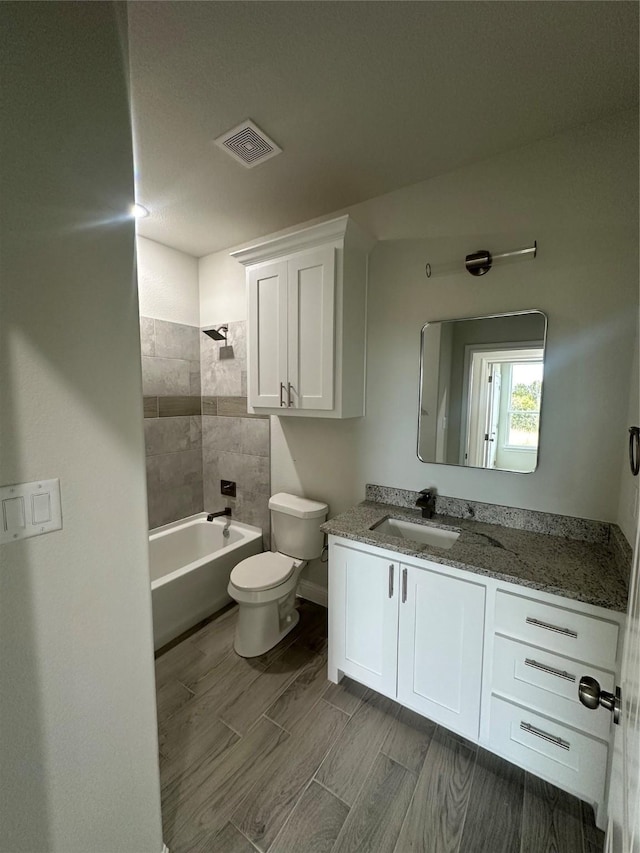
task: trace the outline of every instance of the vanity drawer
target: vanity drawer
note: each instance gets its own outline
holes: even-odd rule
[[[491,749],[521,767],[590,802],[603,802],[608,748],[605,743],[497,697],[491,697],[490,744]]]
[[[599,682],[603,690],[613,692],[615,687],[613,674],[498,635],[494,641],[494,655],[492,691],[596,736],[607,741],[610,735],[611,718],[609,714],[593,712],[580,703],[578,693],[579,680],[584,675],[590,675]]]
[[[616,623],[565,608],[551,605],[529,598],[498,590],[496,597],[495,624],[496,631],[574,659],[588,662],[606,669],[615,669],[619,627]]]

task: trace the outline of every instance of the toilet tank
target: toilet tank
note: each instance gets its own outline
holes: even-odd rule
[[[275,546],[279,552],[303,560],[315,559],[321,555],[324,542],[324,535],[319,528],[326,519],[328,511],[328,504],[284,493],[278,493],[270,498],[269,502]]]

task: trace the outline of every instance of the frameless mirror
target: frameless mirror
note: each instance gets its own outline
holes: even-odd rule
[[[533,310],[507,314],[427,323],[422,330],[421,340],[419,412],[417,453],[420,461],[524,473],[533,472],[537,467],[547,318],[542,312]]]

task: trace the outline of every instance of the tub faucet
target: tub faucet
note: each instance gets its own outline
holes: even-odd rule
[[[436,493],[434,489],[425,489],[420,491],[420,496],[416,502],[416,506],[420,507],[422,511],[422,518],[432,518],[435,512],[436,506]]]
[[[230,518],[232,514],[232,511],[230,507],[225,507],[225,509],[221,511],[210,513],[208,513],[207,517],[207,521],[209,522],[213,521],[214,518],[222,516],[228,516],[230,522]]]

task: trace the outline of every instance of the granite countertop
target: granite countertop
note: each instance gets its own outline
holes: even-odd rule
[[[613,545],[589,542],[445,515],[434,515],[431,520],[422,519],[420,511],[399,506],[371,501],[365,501],[324,523],[321,529],[325,533],[397,552],[404,555],[455,567],[471,572],[621,612],[626,612],[628,593],[628,569]],[[389,517],[432,526],[453,528],[461,531],[459,538],[448,551],[380,533],[370,527]]]

